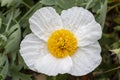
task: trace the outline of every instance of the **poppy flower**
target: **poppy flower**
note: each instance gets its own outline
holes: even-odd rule
[[[81,7],[73,7],[69,9],[65,10],[62,11],[60,15],[56,12],[54,8],[50,7],[43,7],[35,12],[29,20],[30,26],[32,33],[27,35],[22,41],[20,45],[20,53],[28,67],[32,70],[37,72],[45,74],[50,76],[54,76],[58,74],[62,74],[67,73],[76,76],[80,76],[85,75],[89,73],[95,69],[101,62],[101,57],[100,52],[101,54],[101,48],[98,41],[101,38],[102,32],[100,24],[96,22],[94,17],[92,13],[89,11]]]

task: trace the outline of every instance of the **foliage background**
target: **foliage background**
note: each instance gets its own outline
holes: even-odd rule
[[[0,0],[0,80],[120,80],[120,0],[72,0]],[[62,10],[70,8],[74,6],[78,6],[83,7],[90,10],[94,15],[96,19],[101,25],[103,29],[103,36],[100,42],[102,49],[102,54],[103,60],[100,66],[95,70],[91,73],[85,76],[79,77],[72,76],[68,74],[63,75],[59,75],[56,77],[48,76],[38,73],[32,71],[28,69],[19,53],[19,49],[21,40],[28,34],[31,32],[29,28],[29,25],[28,20],[35,11],[40,8],[45,6],[51,6],[55,8],[59,14],[60,14]]]

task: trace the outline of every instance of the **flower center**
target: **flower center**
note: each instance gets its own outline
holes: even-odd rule
[[[52,33],[48,40],[47,45],[48,49],[53,56],[57,58],[63,58],[69,55],[70,55],[70,56],[74,54],[77,48],[77,40],[74,35],[73,33],[68,30],[62,29],[58,30],[57,30]]]

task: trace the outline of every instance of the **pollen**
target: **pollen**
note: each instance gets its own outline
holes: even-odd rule
[[[59,58],[63,58],[67,56],[72,56],[75,52],[77,48],[77,40],[72,32],[68,30],[62,29],[58,30],[57,30],[53,32],[50,36],[48,40],[47,45],[49,51],[54,57]]]

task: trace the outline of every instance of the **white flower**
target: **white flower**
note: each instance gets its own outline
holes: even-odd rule
[[[62,15],[58,15],[55,10],[51,7],[45,7],[36,11],[33,15],[29,20],[30,25],[30,29],[31,29],[33,33],[30,34],[25,37],[21,43],[20,48],[20,52],[24,60],[27,65],[31,70],[36,71],[40,73],[44,73],[45,74],[54,76],[58,74],[62,74],[66,73],[77,76],[81,76],[89,73],[95,69],[101,62],[101,55],[100,57],[101,48],[98,42],[98,41],[101,37],[102,32],[101,27],[95,20],[94,16],[89,11],[84,9],[81,7],[73,7],[67,10],[63,10],[61,14]]]

